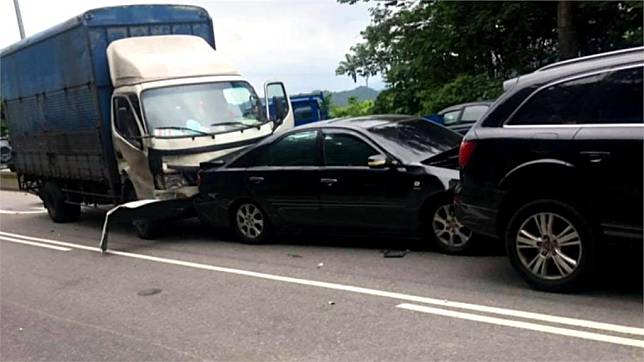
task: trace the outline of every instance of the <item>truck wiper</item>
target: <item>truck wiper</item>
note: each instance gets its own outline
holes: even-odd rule
[[[235,125],[250,126],[248,125],[242,122],[236,121],[231,121],[229,122],[217,122],[210,125],[210,127],[216,126]],[[255,127],[253,126],[251,126],[251,127]]]
[[[160,129],[181,130],[194,132],[201,135],[209,135],[209,133],[203,131],[190,128],[186,127],[176,126],[169,126],[165,127],[160,127],[154,128],[158,130]]]

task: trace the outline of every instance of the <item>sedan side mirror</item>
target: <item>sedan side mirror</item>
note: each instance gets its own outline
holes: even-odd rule
[[[391,160],[386,156],[382,154],[377,154],[379,155],[374,155],[369,157],[368,160],[368,166],[371,168],[378,169],[382,169],[388,167],[392,164]]]

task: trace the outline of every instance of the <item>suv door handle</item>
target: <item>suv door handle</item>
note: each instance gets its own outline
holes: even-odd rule
[[[610,156],[611,153],[606,151],[583,151],[579,153],[588,159],[590,163],[600,163]]]
[[[253,183],[257,184],[261,183],[264,179],[263,177],[257,176],[251,176],[247,178],[249,179],[248,180]]]
[[[331,186],[337,182],[338,181],[337,179],[329,178],[321,178],[320,181],[323,185],[324,184],[328,186]]]

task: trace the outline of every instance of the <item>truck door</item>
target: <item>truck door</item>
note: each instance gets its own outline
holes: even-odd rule
[[[266,114],[269,120],[274,122],[274,132],[281,132],[294,127],[295,122],[290,100],[286,92],[284,84],[281,82],[266,82],[264,85],[264,92],[265,98]]]
[[[112,118],[113,122],[112,133],[114,146],[119,172],[127,174],[128,179],[132,182],[138,199],[149,199],[154,198],[154,183],[148,160],[144,150],[142,134],[143,135],[141,123],[130,102],[126,97],[117,96],[113,98],[113,105]]]

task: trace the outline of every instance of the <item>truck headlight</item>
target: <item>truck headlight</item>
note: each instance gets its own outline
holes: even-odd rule
[[[188,185],[189,183],[183,175],[179,174],[157,174],[154,179],[156,188],[162,190],[174,190]]]

